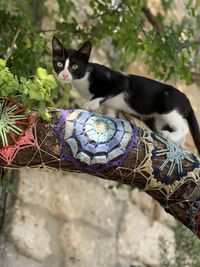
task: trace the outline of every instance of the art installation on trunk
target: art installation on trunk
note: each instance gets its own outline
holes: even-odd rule
[[[170,213],[190,229],[200,238],[200,163],[199,158],[192,153],[185,150],[175,143],[148,130],[145,130],[125,120],[108,117],[78,109],[79,110],[69,110],[53,109],[48,111],[52,117],[50,122],[41,121],[38,117],[36,110],[27,116],[22,105],[7,98],[0,98],[0,168],[14,168],[27,167],[52,168],[58,171],[64,171],[85,172],[105,179],[112,180],[142,189],[160,203],[166,211]]]
[[[118,168],[122,163],[130,150],[135,146],[137,146],[137,134],[138,128],[123,120],[116,120],[112,118],[102,116],[81,110],[67,111],[61,110],[61,117],[59,123],[53,127],[58,134],[62,147],[62,153],[61,158],[64,160],[70,160],[76,168],[81,170],[88,169],[94,170],[94,171],[111,166]],[[66,150],[66,145],[70,146],[72,157]],[[64,133],[62,129],[64,126]],[[82,165],[79,164],[80,161]]]
[[[0,158],[6,162],[8,166],[11,165],[14,159],[20,150],[26,148],[38,145],[35,138],[33,129],[35,125],[35,118],[33,115],[27,116],[25,115],[25,111],[22,105],[11,100],[7,98],[0,98]]]

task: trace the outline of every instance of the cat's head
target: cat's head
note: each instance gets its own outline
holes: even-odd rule
[[[73,81],[74,80],[82,78],[85,75],[90,55],[92,47],[90,42],[85,42],[78,50],[72,49],[66,49],[59,40],[55,37],[53,37],[52,42],[52,47],[53,67],[59,81],[63,83],[68,83]]]

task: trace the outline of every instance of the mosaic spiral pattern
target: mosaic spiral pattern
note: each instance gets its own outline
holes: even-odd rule
[[[99,165],[103,165],[106,167],[115,164],[119,166],[133,146],[137,146],[137,142],[136,133],[138,129],[137,127],[133,127],[129,122],[99,115],[81,110],[67,111],[69,112],[62,111],[62,115],[59,124],[53,127],[59,135],[62,145],[62,159],[70,159],[70,156],[64,150],[66,143],[70,148],[72,155],[71,159],[77,167],[78,161],[88,166]],[[64,124],[64,135],[61,129]]]
[[[133,130],[129,123],[125,121],[114,121],[113,119],[94,114],[92,115],[88,112],[74,111],[66,120],[66,126],[65,139],[68,144],[71,148],[74,157],[85,163],[89,165],[94,164],[104,164],[109,162],[113,160],[121,155],[125,152],[130,141],[133,135]],[[76,136],[73,131],[75,127],[76,131]]]
[[[11,145],[16,144],[18,140],[23,133],[23,132],[28,126],[29,125],[27,117],[24,113],[25,111],[22,105],[7,98],[0,98],[0,147],[3,147]]]
[[[163,157],[165,158],[161,165],[158,167],[154,168],[154,175],[156,176],[160,175],[165,168],[167,168],[167,173],[162,180],[162,183],[167,184],[165,185],[172,184],[174,181],[174,177],[172,180],[172,176],[175,170],[177,171],[177,175],[176,179],[179,180],[184,177],[185,177],[187,173],[184,169],[183,162],[184,160],[188,162],[191,166],[192,167],[200,167],[200,165],[199,161],[196,156],[192,153],[184,149],[178,144],[162,136],[160,136],[156,134],[152,134],[153,139],[160,141],[161,143],[165,145],[165,147],[160,149],[155,148],[152,152],[152,158],[154,159],[159,157]]]
[[[17,155],[19,151],[25,148],[37,146],[37,142],[35,139],[33,132],[33,128],[35,125],[35,118],[33,115],[29,116],[25,116],[25,110],[21,104],[14,101],[5,97],[6,98],[0,98],[0,159],[4,160],[10,166]]]

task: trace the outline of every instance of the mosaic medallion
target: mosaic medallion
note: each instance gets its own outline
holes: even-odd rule
[[[22,105],[7,98],[0,98],[0,147],[3,147],[15,144],[16,143],[23,132],[28,126],[29,125],[27,117],[24,113],[25,111]]]
[[[178,144],[162,136],[160,136],[156,134],[152,134],[153,138],[159,141],[163,144],[165,145],[165,147],[159,149],[155,148],[152,152],[152,158],[154,159],[160,157],[164,157],[165,159],[159,167],[154,168],[154,174],[155,176],[160,175],[165,168],[168,170],[166,176],[162,179],[162,183],[166,184],[170,184],[174,182],[174,180],[170,178],[173,174],[175,170],[176,170],[178,174],[176,178],[178,180],[179,180],[186,175],[186,171],[184,171],[183,161],[187,161],[190,165],[192,167],[200,167],[200,163],[196,156],[192,153],[184,149]]]
[[[25,110],[21,104],[7,98],[0,98],[0,159],[4,160],[9,165],[11,165],[14,159],[20,150],[29,147],[33,147],[37,146],[37,142],[35,139],[33,132],[33,127],[35,126],[35,122],[36,118],[32,115],[28,116],[25,114]]]
[[[137,145],[137,139],[136,137],[137,127],[132,126],[129,122],[126,121],[103,116],[93,113],[88,112],[83,110],[74,110],[65,114],[62,111],[62,116],[59,124],[54,127],[57,131],[60,137],[63,147],[66,142],[70,148],[73,158],[77,159],[81,162],[90,166],[100,164],[112,164],[113,162],[117,162],[127,155],[127,153],[132,147]],[[65,132],[63,137],[60,129],[63,123],[65,119]],[[69,157],[63,150],[62,158],[65,159]]]
[[[66,120],[66,128],[65,139],[72,151],[74,157],[85,163],[89,165],[94,164],[104,164],[109,162],[113,160],[121,155],[125,152],[130,141],[133,135],[133,131],[132,128],[128,122],[120,120],[115,120],[111,118],[101,116],[96,114],[92,114],[88,112],[74,111]],[[75,132],[72,130],[75,129]],[[74,134],[76,131],[76,135]]]

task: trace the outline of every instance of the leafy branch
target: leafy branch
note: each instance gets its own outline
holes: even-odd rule
[[[164,38],[167,43],[169,41],[167,36],[166,36],[163,28],[151,11],[149,7],[143,5],[142,10],[146,17],[148,21],[158,33],[159,34],[161,34],[162,38]],[[192,69],[191,71],[191,63],[185,63],[188,69],[188,70],[191,74],[190,80],[195,83],[200,84],[199,66],[197,64],[193,64]],[[191,46],[193,42],[194,45],[195,43],[196,49],[194,52],[194,54],[198,54],[198,53],[200,42],[196,40],[191,40],[190,42]],[[176,60],[176,58],[173,59]],[[184,45],[183,48],[184,50]]]
[[[25,0],[19,2],[13,3],[13,13],[8,9],[9,3],[3,5],[0,11],[0,24],[5,26],[0,28],[0,37],[3,42],[0,42],[0,54],[2,58],[6,59],[7,65],[14,74],[25,77],[34,75],[38,67],[46,68],[49,73],[52,69],[50,44],[52,35],[56,34],[61,40],[65,46],[70,47],[75,41],[78,43],[90,39],[94,45],[98,45],[102,40],[109,40],[108,53],[113,62],[113,66],[119,69],[125,68],[127,64],[134,61],[141,60],[148,66],[149,72],[159,79],[165,81],[171,79],[179,80],[182,79],[188,83],[199,82],[198,74],[200,69],[199,50],[199,38],[200,16],[198,12],[199,8],[196,1],[187,0],[184,17],[179,20],[171,19],[167,12],[173,8],[174,1],[162,0],[160,12],[155,16],[148,4],[148,0],[125,0],[117,4],[112,5],[110,0],[88,1],[89,6],[86,7],[82,6],[82,14],[84,14],[80,20],[76,14],[80,7],[79,2],[61,0],[57,0],[58,6],[58,11],[53,11],[55,14],[55,26],[45,29],[41,28],[41,23],[35,23],[35,14],[41,12],[37,11],[31,12],[31,8]],[[44,8],[43,15],[51,17],[52,21],[52,14]],[[153,27],[146,27],[150,24]],[[56,94],[59,95],[59,89]]]

